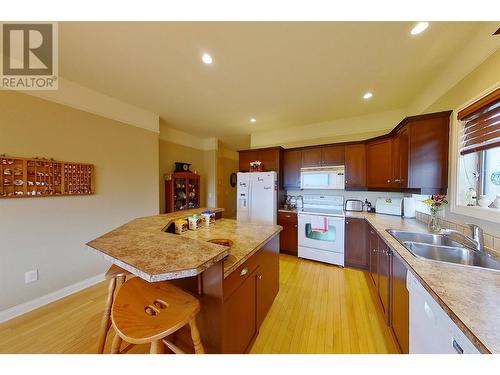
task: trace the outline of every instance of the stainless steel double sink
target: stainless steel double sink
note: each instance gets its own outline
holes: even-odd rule
[[[442,234],[436,234],[412,232],[392,229],[386,231],[395,238],[415,256],[436,261],[459,264],[467,266],[478,267],[496,270],[500,270],[500,260],[484,252],[470,248],[458,241],[452,239],[446,235]]]

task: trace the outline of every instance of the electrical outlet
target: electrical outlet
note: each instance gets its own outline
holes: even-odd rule
[[[25,272],[25,284],[31,283],[37,281],[38,279],[38,269],[34,269],[36,270],[32,270]]]

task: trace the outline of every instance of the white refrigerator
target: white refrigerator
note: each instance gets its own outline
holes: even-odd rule
[[[237,174],[237,220],[242,221],[252,222],[260,224],[277,224],[277,193],[278,188],[277,173],[273,171],[270,172],[261,172],[243,173],[241,172]]]

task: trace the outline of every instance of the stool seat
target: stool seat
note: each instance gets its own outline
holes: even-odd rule
[[[116,296],[113,304],[111,316],[114,329],[123,340],[133,344],[143,344],[158,341],[175,332],[188,323],[192,327],[196,315],[200,310],[199,301],[190,294],[167,282],[159,282],[151,283],[139,278],[133,278],[123,284]]]

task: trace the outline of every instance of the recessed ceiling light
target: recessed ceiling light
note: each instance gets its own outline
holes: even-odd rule
[[[363,95],[363,99],[368,100],[366,99],[370,99],[373,95],[373,93],[371,92],[367,92]]]
[[[251,118],[250,121],[250,122],[255,123],[257,120],[255,118]]]
[[[203,63],[208,64],[212,64],[213,60],[213,58],[208,53],[204,53],[201,58]]]
[[[427,29],[429,25],[429,23],[427,22],[420,22],[416,24],[411,31],[411,35],[416,35],[421,33]]]

